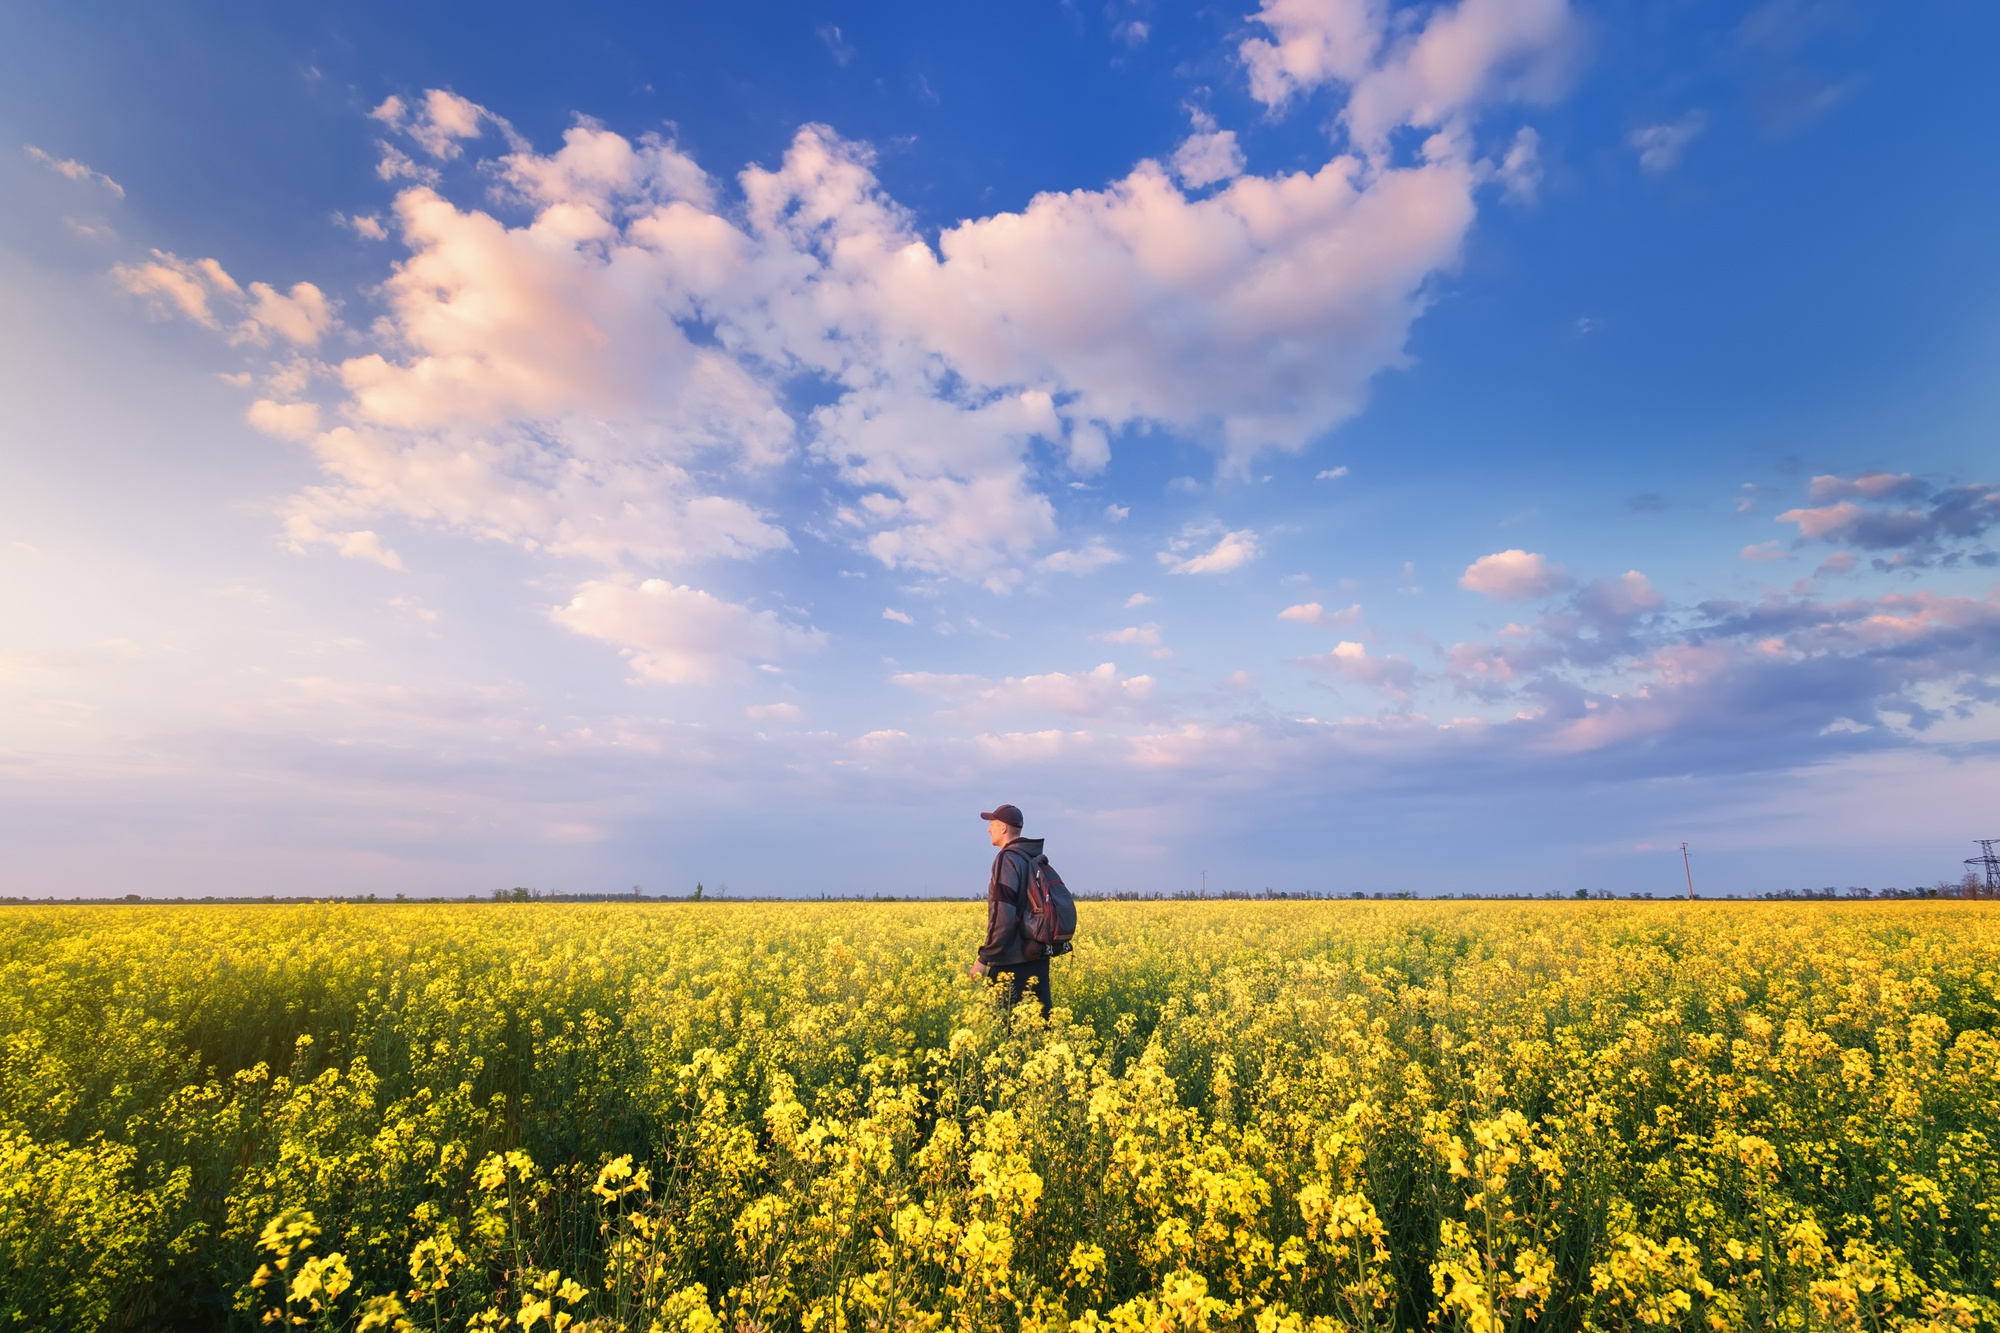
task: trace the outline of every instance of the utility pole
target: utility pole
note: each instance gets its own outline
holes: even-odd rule
[[[1200,896],[1204,901],[1206,897],[1206,872],[1204,868],[1201,877],[1201,891]]]
[[[1695,896],[1691,873],[1691,863],[1689,859],[1688,845],[1684,840],[1681,846],[1684,859],[1684,870],[1687,876],[1688,896],[1690,902],[1695,901]]]

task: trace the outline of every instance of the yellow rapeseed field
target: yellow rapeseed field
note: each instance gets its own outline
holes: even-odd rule
[[[8,908],[0,927],[0,1327],[66,1329],[882,1330],[1766,1329],[2000,1329],[1999,928],[1981,904],[1085,903],[1077,953],[1057,963],[1055,1020],[999,1014],[964,968],[983,926],[980,904]]]

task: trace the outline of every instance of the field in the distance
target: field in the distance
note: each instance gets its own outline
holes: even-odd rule
[[[973,904],[16,908],[0,913],[0,1327],[52,1329],[257,1327],[773,1330],[1079,1329],[2000,1328],[1999,928],[1981,905],[1271,903],[1086,903],[1077,953],[1056,963],[1057,1021],[1005,1020],[965,974],[984,910]]]

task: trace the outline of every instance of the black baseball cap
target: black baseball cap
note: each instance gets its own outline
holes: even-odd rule
[[[990,811],[981,813],[980,818],[984,821],[998,820],[1016,828],[1024,827],[1024,815],[1017,806],[1010,804],[1000,804]]]

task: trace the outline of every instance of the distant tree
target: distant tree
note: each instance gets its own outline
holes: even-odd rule
[[[693,895],[693,900],[697,902],[701,901],[703,897],[704,887],[701,882],[697,882]]]

